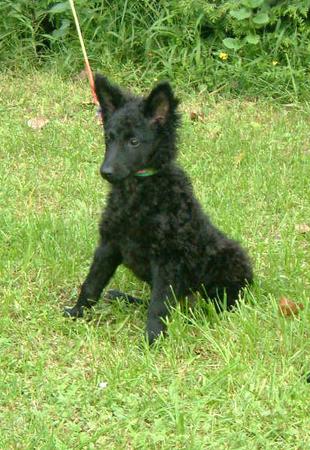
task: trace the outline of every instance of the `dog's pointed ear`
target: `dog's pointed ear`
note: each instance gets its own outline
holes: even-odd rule
[[[146,117],[150,118],[151,123],[157,123],[163,125],[172,117],[176,108],[178,104],[178,101],[175,97],[171,87],[168,82],[162,82],[156,86],[145,100],[144,109],[144,113]]]
[[[95,91],[101,108],[104,116],[109,116],[124,104],[125,100],[122,91],[118,87],[110,83],[108,79],[104,76],[100,74],[95,74]]]

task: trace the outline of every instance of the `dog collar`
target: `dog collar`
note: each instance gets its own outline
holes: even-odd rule
[[[135,175],[135,176],[140,177],[146,177],[151,176],[159,172],[158,171],[158,170],[151,168],[146,168],[148,169],[143,169],[136,172]]]

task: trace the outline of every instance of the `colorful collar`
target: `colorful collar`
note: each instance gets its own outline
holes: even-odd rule
[[[135,176],[140,177],[146,177],[154,175],[159,172],[158,171],[157,169],[150,168],[146,168],[148,169],[143,169],[136,172],[135,175]]]

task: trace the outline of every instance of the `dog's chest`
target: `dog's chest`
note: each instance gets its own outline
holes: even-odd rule
[[[122,256],[123,264],[134,272],[138,277],[144,281],[149,282],[151,281],[150,254],[150,247],[145,245],[139,241],[131,240],[127,235],[121,239],[120,244],[120,249]]]
[[[149,283],[151,282],[151,262],[154,256],[158,251],[160,245],[158,241],[159,228],[158,219],[158,214],[152,210],[142,211],[138,209],[123,216],[123,218],[118,224],[116,235],[117,237],[117,244],[122,255],[123,264],[130,269],[141,279]],[[164,245],[163,239],[159,241]]]

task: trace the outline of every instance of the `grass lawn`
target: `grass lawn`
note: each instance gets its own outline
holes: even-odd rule
[[[247,295],[247,301],[234,313],[217,316],[201,303],[192,322],[187,320],[179,309],[175,311],[169,325],[169,337],[150,350],[142,341],[147,306],[100,303],[90,319],[73,322],[62,317],[62,307],[73,304],[88,269],[97,239],[97,225],[108,187],[100,178],[98,169],[103,155],[102,131],[96,121],[86,81],[64,81],[54,73],[36,73],[30,76],[0,75],[0,180],[0,281],[0,449],[108,449],[269,450],[310,449],[310,385],[305,382],[305,373],[310,372],[310,249],[310,203],[309,184],[310,176],[309,105],[276,106],[270,103],[235,100],[216,101],[186,93],[183,105],[184,116],[180,142],[180,162],[191,175],[197,196],[216,224],[247,247],[255,264],[256,284]],[[138,296],[149,297],[148,289],[124,268],[119,268],[110,286]],[[282,295],[304,304],[304,310],[296,317],[282,317],[277,304]],[[29,127],[26,121],[41,116],[50,120],[40,131]],[[194,109],[203,112],[202,120],[191,121],[188,113]]]

